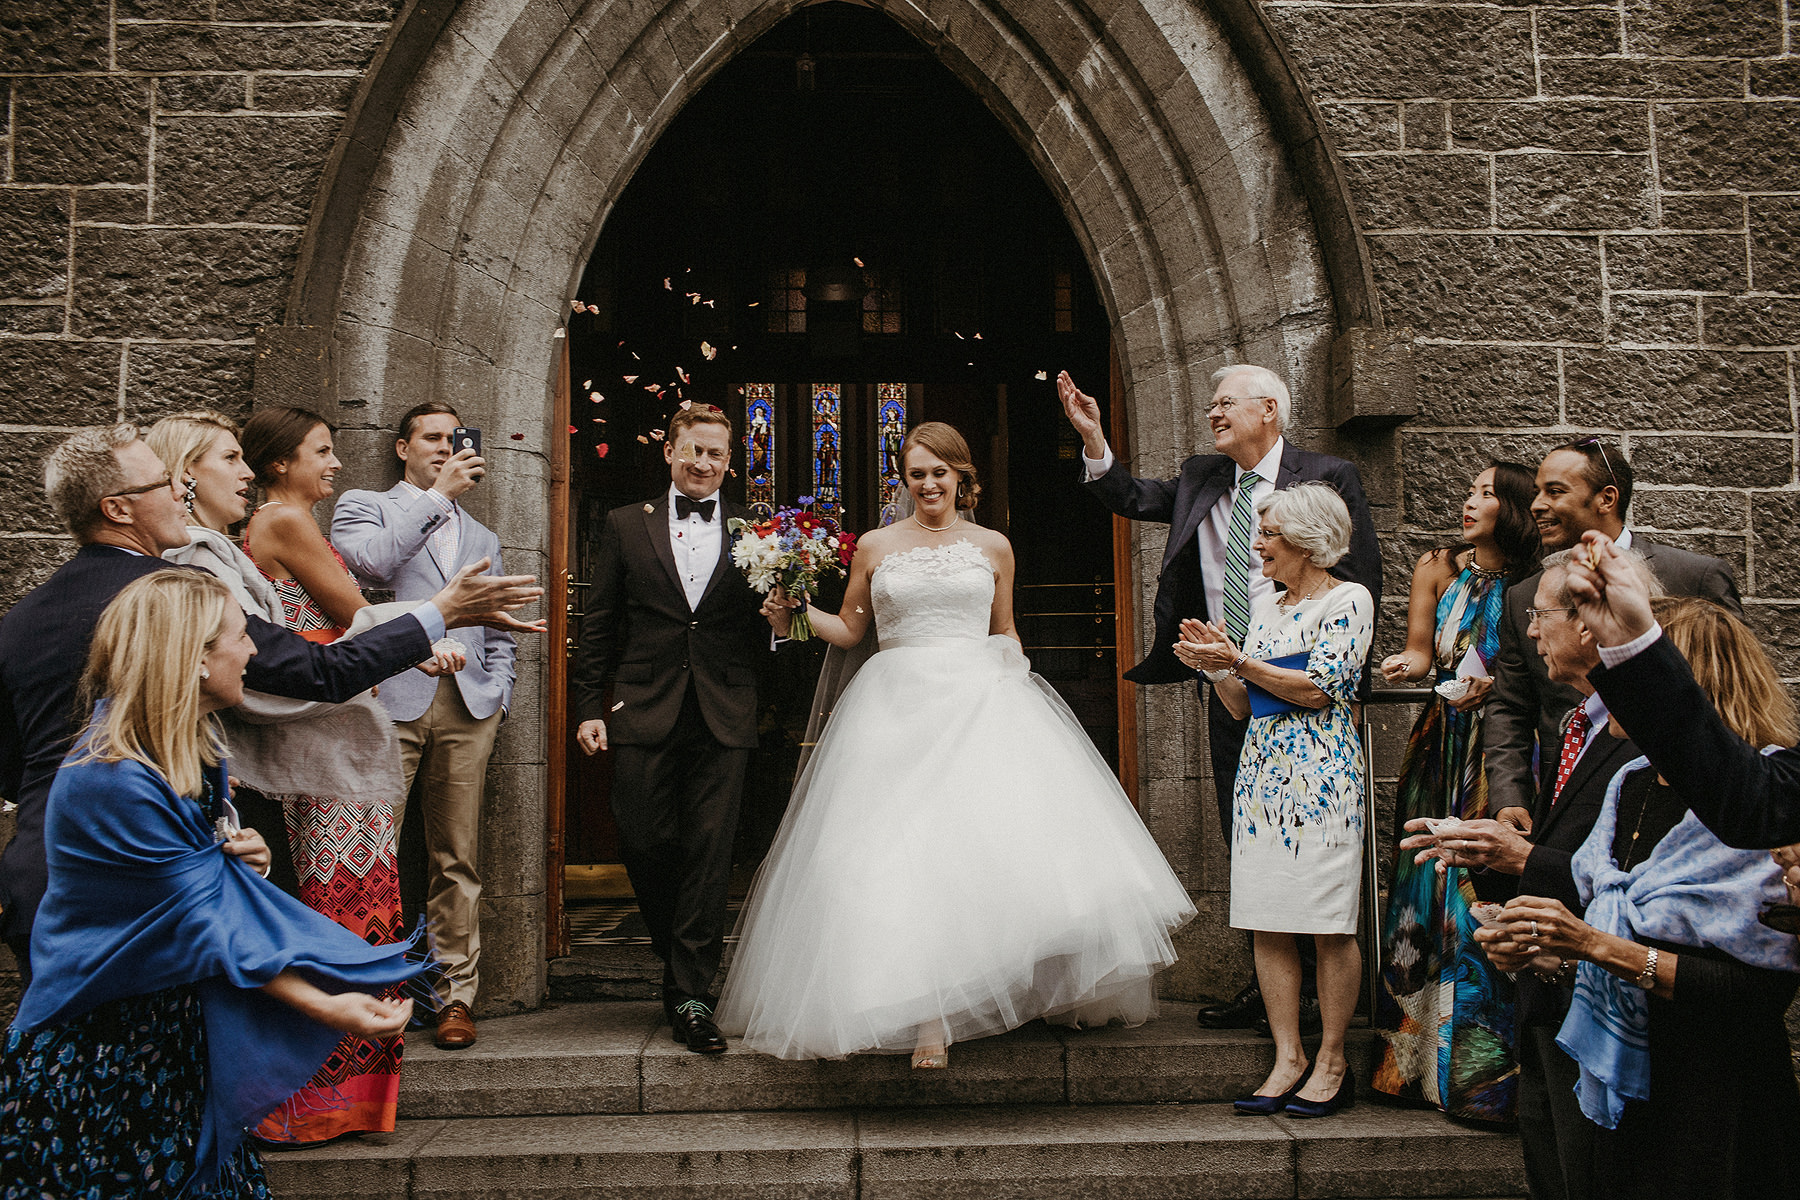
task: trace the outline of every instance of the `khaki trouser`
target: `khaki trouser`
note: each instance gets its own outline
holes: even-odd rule
[[[479,721],[471,715],[452,676],[440,677],[437,692],[426,714],[413,721],[396,723],[408,793],[418,772],[423,771],[421,802],[428,859],[427,917],[445,976],[438,989],[445,1003],[459,1001],[473,1008],[476,997],[480,952],[479,907],[481,884],[479,869],[480,814],[485,774],[501,719],[499,712]],[[396,840],[407,809],[404,798],[394,813]]]

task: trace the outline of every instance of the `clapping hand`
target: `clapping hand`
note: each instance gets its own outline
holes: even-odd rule
[[[1567,583],[1581,619],[1601,646],[1621,646],[1648,632],[1655,624],[1645,580],[1606,535],[1590,530],[1583,537],[1567,569]]]
[[[1213,624],[1190,618],[1182,621],[1179,627],[1181,638],[1172,646],[1176,657],[1192,669],[1203,671],[1216,671],[1229,670],[1238,660],[1240,652],[1224,630]]]

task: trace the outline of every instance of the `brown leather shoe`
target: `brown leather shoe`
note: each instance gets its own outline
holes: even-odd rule
[[[450,1050],[464,1049],[475,1044],[477,1037],[476,1026],[469,1007],[461,1002],[451,1002],[439,1012],[434,1043],[441,1049]]]

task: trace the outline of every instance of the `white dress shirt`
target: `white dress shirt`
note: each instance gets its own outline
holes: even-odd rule
[[[715,501],[712,520],[704,520],[697,511],[684,519],[677,514],[676,497],[683,494],[671,483],[667,511],[670,541],[675,563],[690,609],[697,609],[717,566],[724,543],[722,502],[718,490],[706,498]]]
[[[1223,575],[1231,518],[1244,470],[1241,466],[1234,465],[1234,484],[1219,499],[1200,524],[1196,536],[1203,577],[1203,588],[1208,615],[1215,624],[1224,620]],[[1253,468],[1260,480],[1252,487],[1251,502],[1258,503],[1274,491],[1285,440],[1279,436],[1271,449]],[[1249,580],[1249,601],[1252,612],[1261,598],[1274,592],[1273,581],[1263,575],[1253,556]],[[1104,475],[1113,465],[1113,456],[1109,446],[1098,461],[1082,455],[1089,482]]]

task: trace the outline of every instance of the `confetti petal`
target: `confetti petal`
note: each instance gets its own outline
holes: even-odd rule
[[[704,341],[700,342],[701,351],[705,359],[709,361],[713,360],[717,354],[717,348]]]
[[[687,400],[683,400],[680,405],[680,409],[684,411],[690,409],[692,405],[692,402]]]
[[[711,299],[704,300],[704,302],[707,307],[716,307],[715,301]]]
[[[609,452],[609,447],[607,443],[599,443],[596,447],[597,457],[605,459]]]
[[[582,386],[584,390],[592,388],[592,379],[584,380]]]
[[[588,398],[591,403],[599,403],[604,400],[604,396],[599,391],[591,391]]]
[[[682,368],[678,366],[677,373],[682,383],[687,383],[691,381],[689,374]]]
[[[865,266],[863,260],[858,257],[853,257],[853,261],[856,266],[860,268]]]
[[[572,312],[582,312],[584,307],[583,302],[577,300],[571,300]]]
[[[1040,370],[1035,373],[1034,377],[1036,380],[1045,381],[1049,378],[1046,370]]]
[[[626,383],[634,383],[638,380],[639,376],[635,374],[622,376]]]
[[[519,441],[523,441],[526,436],[522,433],[514,433],[510,435],[511,440]]]
[[[760,302],[758,301],[751,301],[753,302],[748,302],[747,307],[755,307],[759,306]]]
[[[649,438],[645,435],[638,435],[637,440],[643,444],[648,444]],[[645,511],[649,511],[648,505]]]
[[[664,277],[663,284],[665,290],[672,290],[672,285],[670,277]]]
[[[572,435],[578,432],[578,427],[572,424],[568,426],[568,434]],[[522,439],[522,435],[516,435],[514,436]]]
[[[597,305],[591,304],[586,305],[586,311],[591,314],[597,315],[601,312]]]

